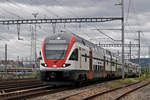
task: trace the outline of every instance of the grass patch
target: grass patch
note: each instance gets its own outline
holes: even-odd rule
[[[27,77],[30,78],[38,78],[36,79],[40,78],[40,72],[36,72],[36,73],[31,74]]]
[[[10,74],[9,73],[7,74],[0,73],[0,80],[5,80],[18,79],[22,79],[31,78],[36,79],[40,79],[40,72],[32,72],[34,73],[20,75]]]
[[[135,78],[125,78],[124,80],[120,79],[121,80],[117,80],[115,81],[121,83],[125,84],[139,82],[137,81],[140,81]]]
[[[107,86],[109,88],[114,88],[121,87],[123,85],[121,83],[115,82],[113,83],[108,83]]]
[[[148,81],[150,81],[150,75],[142,75],[141,77],[131,78],[125,78],[124,80],[120,79],[121,80],[116,80],[112,83],[108,84],[108,87],[111,88],[115,88],[119,87],[130,84],[135,83],[141,81],[145,81],[143,80]]]
[[[141,75],[141,76],[134,79],[141,81],[146,80],[150,80],[150,74],[145,75],[147,74],[143,75]]]
[[[120,79],[121,80],[115,80],[114,82],[107,85],[109,88],[116,88],[130,84],[135,83],[141,81],[137,78],[125,78],[124,80]]]

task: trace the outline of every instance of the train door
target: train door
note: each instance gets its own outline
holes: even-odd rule
[[[110,54],[110,73],[112,76],[113,71],[112,67],[113,69],[113,64],[112,63],[113,61],[111,53]]]
[[[118,67],[117,69],[118,63],[118,59],[116,58],[115,70],[115,76],[118,76],[118,72],[117,74],[118,70],[117,71]]]
[[[93,70],[92,66],[93,68],[93,58],[92,49],[90,47],[89,54],[89,79],[92,79],[93,77],[93,71],[91,70]]]
[[[82,48],[81,52],[80,53],[80,69],[83,69],[84,67],[84,59],[85,49]]]
[[[81,48],[79,55],[80,56],[79,59],[80,63],[79,61],[80,65],[80,69],[87,70],[89,67],[89,59],[88,61],[89,57],[89,49],[86,47],[82,47],[84,48]]]

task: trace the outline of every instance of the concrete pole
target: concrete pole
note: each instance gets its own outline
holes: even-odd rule
[[[138,55],[138,63],[140,66],[140,35],[141,31],[138,31],[138,42],[139,46]]]
[[[124,0],[121,0],[121,4],[122,12],[122,79],[126,78],[124,76],[125,73],[124,72],[124,62],[125,64],[124,59]]]
[[[140,37],[141,31],[138,31],[138,42],[139,46],[138,55],[138,63],[140,67],[140,51],[141,45],[140,44],[141,38]],[[139,72],[139,77],[141,74],[141,69]]]
[[[5,73],[7,77],[7,44],[5,44]]]
[[[36,43],[36,22],[35,25],[35,32],[34,36],[35,42],[34,44],[35,48],[34,47],[35,51],[34,54],[35,52],[35,59],[34,57],[35,63],[34,61],[35,65],[34,67],[36,68],[37,66],[37,52],[36,48],[37,50]],[[32,14],[36,20],[38,13],[32,13]]]
[[[56,23],[52,23],[52,26],[53,34],[56,34]]]
[[[130,43],[129,49],[130,53],[129,52],[130,56],[130,62],[131,60],[131,52],[132,54],[131,49],[131,40]]]

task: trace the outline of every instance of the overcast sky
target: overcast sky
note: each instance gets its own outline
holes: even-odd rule
[[[34,18],[32,14],[34,13],[38,13],[37,18],[58,18],[79,17],[120,17],[121,13],[121,7],[114,5],[121,0],[0,0],[0,20],[15,19],[29,19]],[[149,3],[150,5],[150,0],[124,0],[125,2],[125,43],[129,43],[130,40],[133,43],[137,43],[136,39],[138,38],[137,31],[139,30],[143,31],[141,35],[142,50],[141,53],[142,56],[148,56],[148,46],[150,46],[150,41],[149,43],[150,35],[149,33],[150,29],[150,20],[149,18],[150,14],[150,10]],[[21,31],[20,32],[22,40],[17,40],[17,25],[0,25],[0,59],[4,59],[4,44],[7,43],[8,45],[8,59],[16,59],[17,56],[29,58],[31,49],[31,27],[35,25],[21,25],[20,27]],[[98,23],[92,23],[84,24],[86,23],[76,24],[56,24],[56,33],[60,33],[62,31],[72,32],[81,36],[95,43],[116,43],[107,37],[101,34],[94,29],[120,29],[121,25],[120,21],[112,21],[114,22]],[[37,53],[39,53],[43,39],[47,36],[53,34],[52,25],[50,24],[37,24]],[[121,31],[105,30],[100,30],[114,39],[119,40],[121,39]],[[133,48],[133,54],[134,58],[137,54],[137,48]],[[116,52],[120,48],[106,48]],[[128,48],[126,48],[126,52],[128,53]]]

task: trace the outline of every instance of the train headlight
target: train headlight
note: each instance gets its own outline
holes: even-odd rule
[[[72,64],[63,64],[62,67],[64,68],[70,66]]]
[[[49,66],[45,63],[41,63],[42,66],[47,67]]]
[[[62,37],[57,37],[57,40],[60,40],[61,38]]]
[[[65,65],[64,63],[62,67],[66,67],[66,63]]]
[[[45,63],[44,66],[47,67],[49,66]]]

